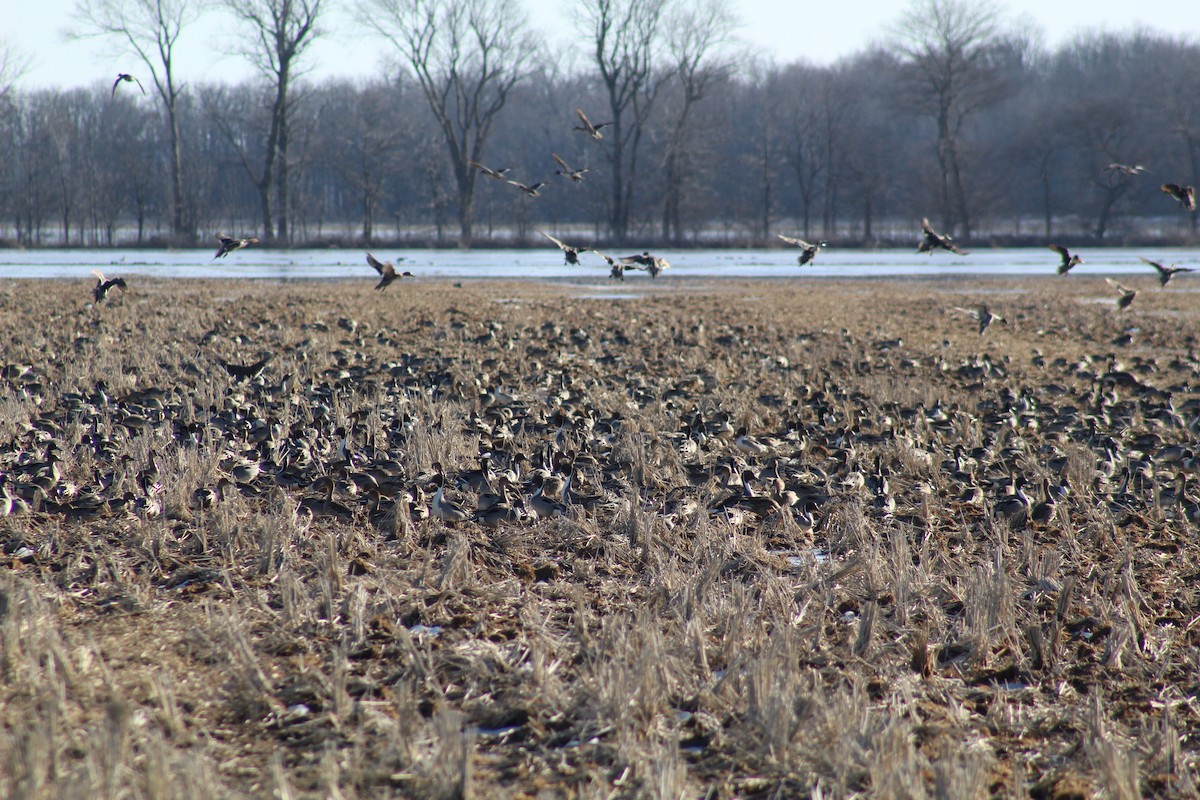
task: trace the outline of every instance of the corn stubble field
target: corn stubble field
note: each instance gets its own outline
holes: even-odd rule
[[[95,306],[84,283],[10,282],[0,292],[0,464],[4,478],[0,549],[0,795],[13,798],[364,797],[1186,797],[1200,792],[1200,602],[1193,445],[1200,402],[1196,296],[1185,279],[1165,289],[1136,278],[1137,302],[1120,314],[1099,278],[1023,280],[626,282],[618,299],[568,284],[415,281],[373,293],[370,282],[290,284],[138,281]],[[953,308],[984,300],[1008,321],[979,334],[976,322]],[[481,518],[448,522],[428,513],[440,483],[446,500]],[[249,365],[271,354],[258,376],[234,377],[221,364]]]

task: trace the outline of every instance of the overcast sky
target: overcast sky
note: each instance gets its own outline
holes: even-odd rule
[[[828,64],[880,39],[908,3],[894,0],[850,0],[811,2],[796,0],[732,0],[742,23],[737,35],[754,51],[782,63],[802,59]],[[15,43],[33,60],[21,87],[74,86],[109,83],[118,71],[138,74],[140,66],[111,42],[67,39],[65,31],[71,25],[75,0],[0,0],[0,37]],[[1195,0],[1001,0],[1000,5],[1013,19],[1041,28],[1046,44],[1053,48],[1088,30],[1129,31],[1139,25],[1156,31],[1200,40],[1200,7]],[[344,17],[331,14],[326,22],[331,33],[317,43],[304,60],[316,78],[339,76],[370,78],[380,74],[387,49],[382,43],[360,35]],[[213,11],[182,36],[178,72],[184,80],[241,80],[254,74],[242,58],[226,53],[231,23],[226,16]],[[553,46],[569,47],[572,41],[571,0],[525,0],[533,21]]]

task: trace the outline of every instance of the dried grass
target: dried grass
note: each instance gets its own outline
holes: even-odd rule
[[[571,286],[426,284],[386,298],[353,284],[220,287],[198,282],[143,283],[117,304],[97,310],[33,302],[48,291],[71,299],[77,287],[18,282],[0,315],[7,365],[0,383],[0,466],[12,491],[28,489],[49,438],[60,442],[62,476],[31,513],[0,518],[0,797],[775,797],[1194,796],[1200,783],[1194,681],[1198,653],[1196,543],[1183,501],[1167,505],[1130,481],[1131,504],[1096,473],[1104,448],[1078,416],[1092,412],[1097,388],[1076,364],[1106,370],[1093,342],[1110,340],[1118,322],[1095,313],[1085,278],[985,339],[943,312],[975,284],[664,283],[628,302],[579,299]],[[563,473],[574,456],[573,503],[562,517],[484,525],[426,520],[405,505],[404,492],[428,495],[435,462],[453,477],[474,468],[482,451],[515,476],[528,503],[533,468]],[[1140,317],[1140,357],[1158,365],[1138,375],[1195,416],[1194,368],[1177,343],[1177,319],[1196,315],[1179,292],[1151,292],[1146,306],[1177,314]],[[1191,432],[1154,419],[1162,396],[1123,388],[1093,420],[1130,461],[1142,434],[1185,445]],[[1044,476],[1071,489],[1047,524],[1009,526],[989,510],[1014,472],[1034,494]],[[752,470],[756,495],[775,491],[772,475],[807,500],[783,509],[730,501],[734,511],[708,512],[733,490],[718,483],[718,462]],[[265,475],[206,509],[194,492],[215,487],[239,455],[262,461]],[[956,443],[974,456],[983,505],[961,503],[959,479],[940,468]],[[896,509],[884,510],[848,476],[870,471],[877,457],[887,470]],[[724,418],[772,444],[769,457],[739,451],[712,423]],[[215,359],[245,363],[262,351],[276,356],[261,379],[235,381]],[[160,512],[107,502],[143,492],[146,474],[157,474]],[[1070,434],[1042,435],[1068,404],[1078,409]],[[339,463],[337,429],[345,429],[358,460]],[[447,489],[470,508],[475,494],[452,485]],[[331,479],[331,505],[311,483]],[[845,304],[838,293],[864,294],[870,302]],[[203,432],[180,439],[178,423]]]

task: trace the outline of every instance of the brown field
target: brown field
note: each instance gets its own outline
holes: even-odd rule
[[[1118,314],[1102,280],[1078,274],[1063,279],[710,282],[632,279],[612,292],[574,284],[408,281],[374,293],[373,281],[303,284],[135,281],[97,308],[83,282],[9,282],[0,288],[0,471],[0,796],[13,798],[402,797],[766,798],[1195,797],[1200,790],[1200,492],[1196,492],[1200,297],[1185,278],[1162,290],[1148,277],[1131,309]],[[486,451],[503,519],[445,521],[427,516],[437,485],[472,515],[486,490],[470,486]],[[981,334],[959,307],[982,300],[1009,320]],[[257,377],[232,377],[220,362],[245,365],[273,356]]]

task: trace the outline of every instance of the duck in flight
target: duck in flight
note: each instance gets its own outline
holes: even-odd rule
[[[391,261],[381,262],[369,252],[366,255],[367,263],[374,268],[381,277],[379,283],[375,286],[375,290],[382,290],[392,283],[398,278],[405,277],[412,277],[412,273],[409,272],[397,273]]]
[[[1121,294],[1116,301],[1117,308],[1122,311],[1129,307],[1132,303],[1137,294],[1137,290],[1127,288],[1118,282],[1110,278],[1105,278],[1106,282]]]
[[[474,167],[487,176],[499,180],[507,180],[505,176],[512,169],[508,167],[499,169],[493,169],[474,161],[468,161],[469,164]]]
[[[586,167],[575,169],[571,168],[560,156],[552,152],[551,154],[556,163],[561,167],[554,171],[559,175],[578,183],[583,181],[583,174],[591,170]]]
[[[1139,257],[1141,261],[1155,268],[1158,275],[1160,286],[1165,287],[1174,275],[1181,272],[1192,272],[1196,269],[1183,267],[1177,267],[1173,264],[1169,267],[1165,267],[1161,263],[1150,260],[1143,257]]]
[[[274,355],[268,354],[258,361],[248,365],[241,365],[228,362],[218,357],[217,360],[230,376],[237,380],[241,380],[256,377],[272,359]]]
[[[1059,275],[1067,274],[1073,268],[1079,264],[1083,263],[1083,259],[1077,255],[1071,254],[1066,247],[1054,244],[1050,244],[1048,248],[1059,254],[1061,258],[1061,262],[1057,269]]]
[[[814,243],[809,243],[801,239],[779,234],[778,237],[783,241],[801,248],[802,250],[798,260],[799,266],[803,266],[812,262],[819,249],[828,245],[828,241],[821,241]]]
[[[544,182],[538,182],[531,185],[526,185],[515,180],[508,179],[506,182],[516,187],[530,197],[536,197],[540,195],[540,188],[545,185]]]
[[[1183,186],[1172,183],[1165,183],[1160,186],[1161,191],[1169,195],[1182,205],[1188,211],[1196,211],[1195,190],[1194,186]]]
[[[950,236],[941,234],[932,228],[927,218],[922,218],[922,225],[923,238],[918,247],[918,253],[925,253],[930,254],[937,249],[943,249],[961,255],[966,255],[967,253],[954,244]]]
[[[641,269],[648,271],[652,278],[656,278],[664,270],[670,267],[669,262],[662,258],[651,255],[645,251],[641,254],[637,254],[621,258],[621,262],[628,268]]]
[[[978,331],[980,335],[984,334],[990,325],[994,322],[998,322],[1004,324],[1008,323],[1002,316],[990,312],[988,305],[980,303],[967,308],[953,307],[958,311],[968,315],[977,320],[979,327]]]
[[[219,248],[214,258],[223,257],[232,252],[246,247],[252,244],[259,244],[259,239],[255,237],[239,238],[229,237],[223,234],[217,234],[220,244]]]
[[[119,277],[111,279],[106,279],[102,272],[93,269],[92,274],[97,277],[97,282],[93,290],[94,301],[97,303],[103,302],[106,298],[108,292],[114,287],[119,288],[124,292],[128,290],[124,279]]]
[[[1142,165],[1131,165],[1115,162],[1109,164],[1105,167],[1105,171],[1118,171],[1125,175],[1133,176],[1146,171],[1146,167]]]
[[[621,261],[597,250],[592,250],[592,252],[604,259],[610,269],[610,273],[609,278],[618,280],[624,283],[624,278],[625,264]]]
[[[555,244],[564,252],[565,264],[572,265],[580,265],[578,254],[587,248],[583,248],[570,246],[553,236],[545,232],[541,232],[543,236]]]
[[[582,125],[575,126],[574,130],[582,131],[586,133],[595,140],[600,140],[604,137],[600,130],[612,124],[611,122],[606,122],[595,124],[591,123],[581,108],[577,108],[576,111]]]
[[[115,96],[115,92],[117,88],[122,82],[131,83],[136,83],[142,94],[145,95],[145,89],[137,78],[130,74],[124,73],[119,73],[112,87],[110,98]]]

